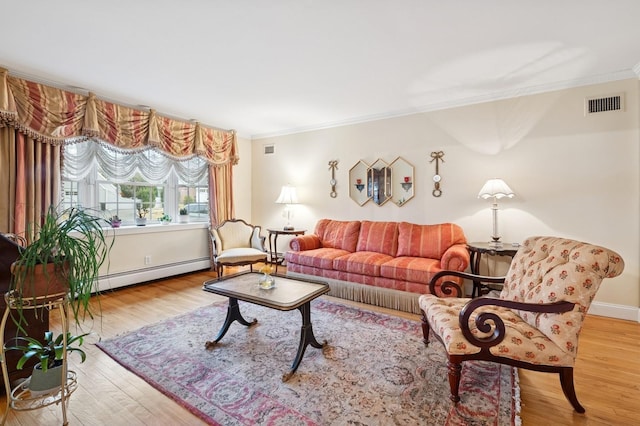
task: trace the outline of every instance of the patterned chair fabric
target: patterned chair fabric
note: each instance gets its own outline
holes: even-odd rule
[[[249,224],[241,219],[233,219],[225,221],[216,227],[210,229],[210,234],[212,246],[212,254],[213,264],[218,274],[218,278],[222,277],[224,266],[233,266],[250,265],[251,271],[253,263],[266,262],[267,258],[267,254],[265,246],[265,237],[260,235],[261,227]]]
[[[624,262],[617,253],[601,247],[573,240],[551,237],[532,237],[525,240],[512,262],[506,277],[491,279],[491,282],[504,282],[503,289],[498,299],[488,298],[471,299],[463,298],[442,298],[425,294],[418,299],[422,311],[424,339],[428,344],[429,330],[443,343],[448,355],[450,368],[451,398],[454,402],[459,401],[458,388],[462,360],[483,359],[535,370],[559,373],[563,390],[577,412],[585,412],[576,397],[573,382],[573,368],[577,354],[579,333],[585,316],[602,280],[622,274]],[[486,278],[458,272],[443,271],[431,281],[449,275],[482,281]],[[455,283],[450,283],[459,296],[461,292]]]

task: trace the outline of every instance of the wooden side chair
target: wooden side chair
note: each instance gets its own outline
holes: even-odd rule
[[[218,274],[218,278],[222,278],[224,266],[235,266],[250,265],[251,271],[253,263],[263,262],[267,262],[267,252],[265,246],[265,237],[260,235],[261,227],[250,224],[241,219],[231,219],[223,222],[216,227],[210,228],[210,234],[212,246],[212,258],[213,264]]]
[[[423,295],[418,298],[423,317],[424,343],[428,344],[429,330],[446,348],[448,363],[448,376],[452,401],[456,403],[460,400],[459,387],[463,362],[470,360],[485,360],[543,372],[558,373],[564,395],[579,414],[585,411],[576,396],[573,377],[573,370],[578,348],[578,339],[584,318],[602,280],[620,275],[624,268],[623,259],[616,253],[602,247],[568,239],[549,237],[533,237],[526,239],[514,258],[505,278],[481,277],[463,272],[443,271],[435,275],[429,285],[434,293],[436,281],[448,275],[487,282],[503,282],[504,286],[498,298],[484,297],[473,299],[461,298],[461,288],[454,282],[445,281],[440,289],[458,297],[443,298],[432,295]]]

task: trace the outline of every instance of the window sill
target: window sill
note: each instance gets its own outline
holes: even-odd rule
[[[194,229],[209,228],[209,222],[196,222],[194,223],[171,223],[167,225],[160,224],[158,223],[148,224],[144,226],[128,225],[123,225],[118,228],[104,228],[107,234],[113,231],[115,235],[142,234],[164,232],[173,232]]]

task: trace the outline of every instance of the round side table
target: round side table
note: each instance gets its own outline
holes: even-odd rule
[[[475,275],[479,275],[481,256],[484,254],[490,256],[508,256],[512,258],[514,257],[520,245],[516,243],[504,243],[497,245],[495,243],[487,242],[474,242],[466,244],[470,255],[470,265],[471,273]],[[476,280],[473,280],[472,298],[479,297],[485,289],[489,289],[489,287]]]

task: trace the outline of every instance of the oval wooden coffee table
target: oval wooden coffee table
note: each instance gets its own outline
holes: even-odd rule
[[[296,356],[290,370],[282,376],[282,380],[287,381],[296,371],[304,355],[307,346],[310,345],[315,348],[323,348],[327,343],[326,339],[322,344],[315,339],[311,321],[311,309],[310,302],[316,298],[330,291],[329,285],[325,282],[304,280],[275,275],[275,287],[268,290],[261,289],[257,284],[262,274],[255,272],[247,272],[226,277],[219,279],[206,281],[203,285],[203,290],[230,298],[225,321],[215,339],[204,344],[207,349],[215,346],[224,336],[233,322],[237,321],[241,324],[249,327],[257,323],[257,319],[248,322],[240,312],[238,300],[282,311],[298,309],[302,315],[302,324],[300,340]]]

